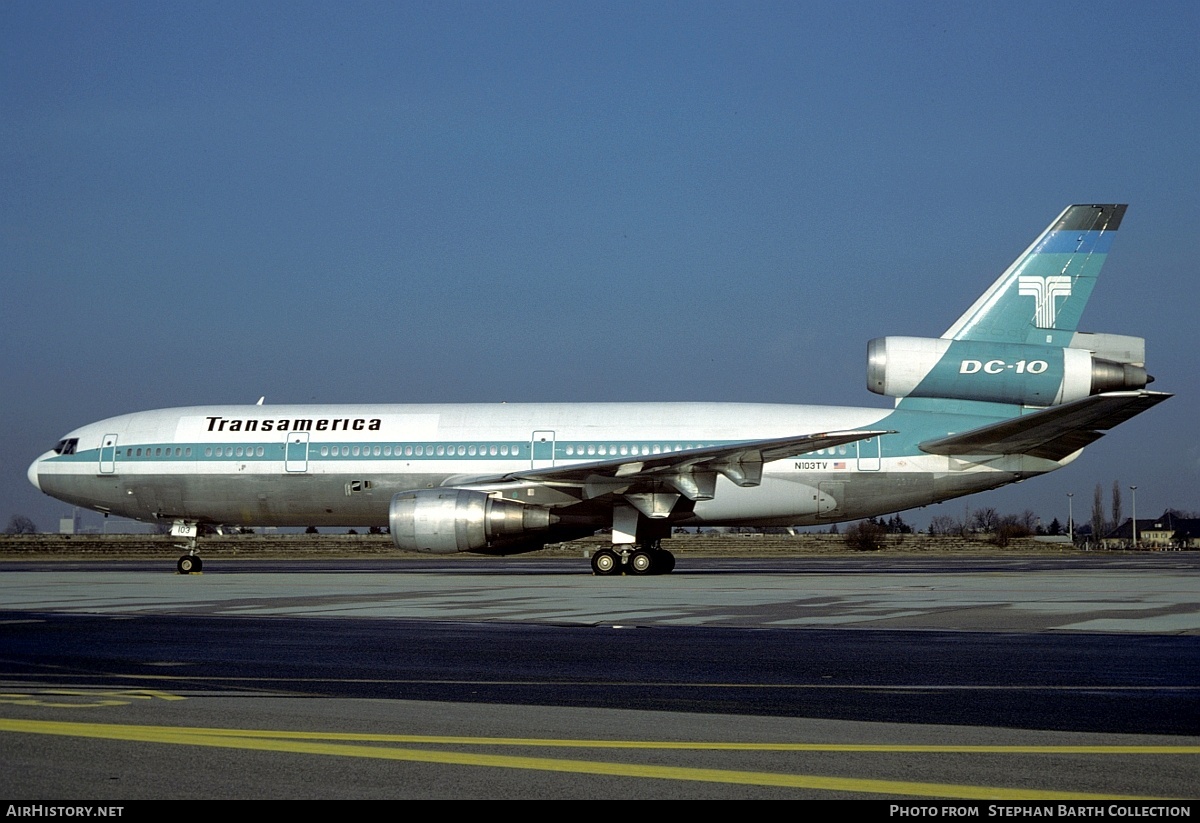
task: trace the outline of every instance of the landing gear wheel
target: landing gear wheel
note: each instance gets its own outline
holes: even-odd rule
[[[674,555],[668,550],[663,549],[658,552],[655,560],[656,570],[658,573],[665,574],[672,572],[675,566],[676,559]]]
[[[608,549],[601,549],[593,553],[591,560],[592,569],[594,574],[600,576],[606,576],[619,573],[619,560],[616,554],[612,551]]]
[[[200,573],[203,564],[201,558],[195,555],[184,555],[179,558],[177,565],[178,572],[182,574]]]
[[[638,550],[633,553],[629,561],[629,568],[631,573],[637,575],[644,575],[649,574],[655,571],[655,558],[649,551],[643,550]]]

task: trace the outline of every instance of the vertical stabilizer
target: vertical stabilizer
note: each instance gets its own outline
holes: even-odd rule
[[[944,339],[1068,346],[1127,207],[1123,204],[1070,205],[1037,239],[942,336]]]

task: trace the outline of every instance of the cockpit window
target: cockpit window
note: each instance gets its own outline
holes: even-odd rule
[[[59,441],[56,445],[53,450],[56,454],[63,455],[70,455],[75,454],[78,442],[78,438],[67,438]]]

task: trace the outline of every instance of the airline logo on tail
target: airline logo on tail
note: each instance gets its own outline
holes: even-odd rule
[[[1059,275],[1051,276],[1022,275],[1018,277],[1018,293],[1023,296],[1034,296],[1036,306],[1034,323],[1036,327],[1046,329],[1055,329],[1057,309],[1056,298],[1066,298],[1072,294],[1071,277]]]

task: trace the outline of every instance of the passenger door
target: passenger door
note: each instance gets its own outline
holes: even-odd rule
[[[102,443],[99,454],[99,474],[111,474],[115,473],[117,434],[105,434],[102,439]]]
[[[309,432],[292,432],[288,437],[285,449],[285,471],[291,473],[302,473],[307,471],[309,440]]]

